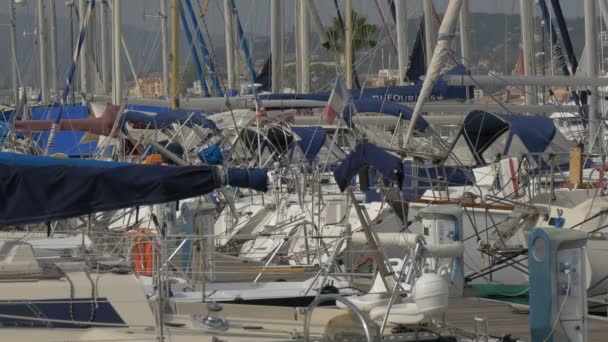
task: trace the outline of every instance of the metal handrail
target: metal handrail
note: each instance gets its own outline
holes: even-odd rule
[[[380,341],[380,337],[376,332],[376,339],[372,338],[372,333],[368,322],[362,312],[352,303],[343,297],[339,295],[335,294],[327,294],[329,295],[324,295],[317,298],[308,306],[304,320],[304,342],[310,342],[310,321],[313,310],[321,303],[333,300],[340,302],[349,308],[355,315],[360,321],[363,327],[365,334],[367,342]]]

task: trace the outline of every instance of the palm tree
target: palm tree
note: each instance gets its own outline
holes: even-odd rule
[[[353,34],[352,38],[353,54],[355,54],[359,51],[364,49],[373,47],[377,45],[377,41],[373,39],[373,38],[379,29],[377,25],[368,23],[367,18],[362,16],[355,11],[352,11],[352,22]],[[330,27],[326,32],[329,43],[329,48],[340,54],[344,53],[344,36],[340,17],[337,16],[332,19],[332,23]]]

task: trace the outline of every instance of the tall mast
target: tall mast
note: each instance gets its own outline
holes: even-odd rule
[[[598,75],[597,55],[598,48],[597,43],[598,33],[596,19],[596,9],[594,0],[584,0],[585,29],[585,58],[586,69],[588,77],[594,77]],[[588,97],[589,109],[589,153],[603,153],[604,136],[603,134],[601,113],[598,109],[598,87],[588,87],[590,93]]]
[[[423,0],[424,25],[425,35],[425,59],[427,67],[428,68],[430,64],[435,46],[436,45],[435,36],[433,4],[432,0]]]
[[[9,0],[9,16],[10,30],[11,52],[11,66],[12,82],[13,102],[16,106],[19,101],[18,76],[17,78],[17,51],[16,28],[16,12],[14,0]]]
[[[113,80],[113,104],[120,106],[122,103],[122,62],[121,58],[122,54],[122,44],[121,9],[121,0],[114,0],[113,9],[113,46],[114,71]]]
[[[606,0],[599,0],[599,5],[602,17],[603,22],[605,27],[608,29],[608,7],[606,3]]]
[[[295,60],[296,74],[296,92],[301,94],[302,80],[302,59],[301,30],[300,23],[301,19],[302,5],[302,1],[296,0],[295,3],[295,27],[294,31],[295,35],[295,50],[296,56]]]
[[[407,41],[407,0],[395,0],[394,4],[395,4],[396,15],[395,19],[397,32],[398,60],[399,80],[399,85],[405,85],[405,80],[407,68],[407,60],[409,55],[409,51]]]
[[[169,88],[169,57],[168,34],[167,21],[168,19],[166,5],[166,0],[160,0],[161,31],[161,39],[162,61],[162,74],[163,92],[163,96],[168,100],[170,95]]]
[[[46,103],[49,99],[48,92],[49,90],[47,78],[47,62],[46,39],[46,34],[45,11],[44,0],[38,0],[37,7],[37,17],[39,53],[40,71],[40,82],[41,98],[43,103]]]
[[[348,89],[352,89],[353,83],[353,69],[352,65],[353,59],[353,52],[352,39],[353,35],[352,18],[352,0],[345,0],[345,25],[344,40],[345,38],[344,47],[345,66],[346,80],[346,86]]]
[[[281,91],[282,87],[283,58],[282,57],[283,52],[282,41],[283,22],[282,17],[283,16],[282,9],[282,0],[271,0],[271,65],[272,75],[271,86],[273,94]]]
[[[534,39],[532,8],[532,2],[528,0],[520,0],[520,7],[521,21],[524,62],[524,74],[527,76],[531,76],[535,74],[534,59],[535,54],[533,45]],[[525,87],[525,97],[527,105],[534,105],[537,103],[536,98],[536,88]]]
[[[172,109],[177,109],[179,106],[179,91],[178,87],[179,75],[179,6],[179,0],[171,0],[171,56],[170,56],[172,64],[171,79],[171,103]]]
[[[471,57],[470,38],[469,31],[470,33],[470,21],[469,0],[463,0],[460,16],[460,42],[461,48],[462,64],[467,67],[470,66]]]
[[[308,8],[309,2],[311,0],[298,0],[301,5],[299,25],[300,38],[301,60],[299,61],[301,65],[301,74],[302,72],[300,88],[303,93],[310,93],[310,24]]]
[[[57,58],[57,34],[56,15],[56,11],[55,0],[48,0],[50,11],[50,44],[51,54],[50,58],[51,88],[51,94],[54,95],[56,94],[58,87],[58,82],[57,67],[58,63]]]
[[[109,32],[108,27],[108,5],[107,0],[102,0],[100,4],[100,25],[101,55],[101,64],[100,68],[102,85],[102,93],[105,94],[109,93],[109,81],[108,54],[108,44],[109,38],[107,33]]]
[[[85,39],[82,46],[80,62],[80,77],[81,81],[80,85],[81,87],[80,92],[83,94],[88,94],[90,89],[89,88],[89,75],[88,60],[90,59],[88,46],[91,42],[91,40]],[[80,27],[81,32],[85,26],[84,20],[84,16],[86,11],[87,5],[87,0],[79,0],[78,4],[78,8]]]
[[[417,120],[422,112],[422,108],[435,85],[442,69],[449,54],[451,52],[453,39],[462,3],[462,0],[451,0],[448,5],[439,29],[439,36],[441,38],[433,52],[431,62],[428,66],[426,75],[419,95],[413,111],[403,144],[407,149],[409,141],[413,135]]]
[[[235,89],[235,55],[234,32],[233,11],[232,4],[230,0],[224,0],[225,33],[226,56],[227,68],[227,89],[231,90]]]

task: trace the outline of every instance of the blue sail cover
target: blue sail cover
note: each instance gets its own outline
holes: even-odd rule
[[[390,102],[416,102],[422,87],[423,80],[417,80],[414,85],[406,86],[389,86],[372,88],[354,89],[350,91],[352,99],[367,99],[382,100]],[[437,101],[451,99],[465,100],[467,91],[465,86],[448,86],[441,76],[439,78],[429,97],[429,101]],[[311,94],[268,94],[260,95],[260,100],[305,100],[328,101],[330,95],[329,91]],[[461,65],[449,70],[447,74],[454,75],[461,75],[465,73],[465,69]],[[469,94],[473,94],[473,87],[471,87]],[[296,108],[297,106],[290,106],[290,108]]]
[[[29,166],[23,159],[21,163],[2,163],[0,170],[0,225],[12,225],[42,222],[78,216],[92,213],[143,205],[168,202],[203,195],[212,191],[222,185],[222,171],[216,166],[190,166],[182,167],[126,164],[107,162],[108,166],[77,166],[73,164],[40,166],[34,159]],[[267,191],[266,171],[258,169],[228,169],[226,177],[229,185],[250,188],[261,191]]]
[[[486,112],[481,110],[475,110],[466,115],[463,127],[463,133],[470,147],[476,156],[480,156],[488,148],[498,140],[503,134],[507,134],[502,154],[508,156],[513,139],[516,135],[530,153],[540,153],[545,151],[550,146],[556,135],[557,130],[553,122],[550,118],[544,116],[499,114]]]
[[[120,119],[120,125],[122,126],[127,122],[137,123],[152,129],[162,129],[174,123],[184,124],[190,127],[193,125],[197,125],[217,131],[217,128],[214,122],[203,117],[202,112],[181,110],[166,110],[155,112],[131,110],[124,112]]]
[[[80,157],[94,155],[97,151],[97,142],[79,144],[85,133],[82,131],[57,131],[55,137],[53,145],[49,153],[51,154],[60,153],[65,154],[71,157]],[[57,118],[60,112],[60,105],[36,107],[31,109],[32,117],[33,120],[53,120]],[[89,118],[87,106],[79,105],[64,105],[61,116],[62,119],[84,119]],[[32,138],[38,145],[41,150],[45,149],[50,131],[33,133]]]
[[[291,130],[297,135],[299,139],[295,139],[298,146],[305,155],[306,159],[310,162],[314,161],[319,152],[324,145],[327,137],[326,132],[322,128],[317,126],[318,127],[292,127]]]
[[[361,143],[356,146],[354,151],[334,170],[334,177],[341,191],[344,191],[349,184],[351,179],[365,166],[371,167],[381,174],[385,182],[390,181],[399,185],[404,200],[416,199],[427,190],[439,185],[438,180],[442,180],[441,185],[445,185],[445,181],[450,185],[459,185],[472,184],[473,178],[470,170],[461,168],[443,166],[423,165],[407,160],[403,161],[399,158],[370,143]]]
[[[11,120],[15,113],[15,109],[11,109],[9,110],[0,111],[0,122],[8,122]]]
[[[402,168],[401,159],[370,143],[362,143],[355,146],[355,148],[334,171],[334,177],[341,191],[344,191],[348,186],[352,178],[358,173],[360,169],[366,166],[370,166],[379,171],[382,175],[385,181],[398,181],[397,175],[402,173]]]
[[[404,120],[411,120],[413,112],[412,109],[407,106],[397,103],[371,99],[359,99],[354,101],[344,109],[343,116],[345,120],[350,127],[353,127],[352,116],[357,113],[361,112],[362,113],[368,112],[385,114],[399,118],[400,117]],[[424,130],[429,126],[425,119],[420,115],[415,123],[415,129]]]
[[[410,86],[392,86],[364,89],[360,90],[356,89],[351,92],[354,99],[363,98],[367,98],[378,99],[395,102],[416,102],[422,88],[423,80],[417,80],[415,84]],[[467,95],[467,86],[451,86],[446,83],[442,76],[440,76],[427,100],[436,101],[451,99],[465,100]],[[466,69],[463,65],[458,65],[447,72],[448,75],[462,75],[466,73]],[[473,87],[470,87],[469,94],[473,94]]]

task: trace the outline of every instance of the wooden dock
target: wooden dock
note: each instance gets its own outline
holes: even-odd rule
[[[488,332],[490,336],[496,336],[501,337],[508,334],[518,338],[523,341],[531,341],[529,326],[529,316],[527,307],[520,305],[511,305],[506,303],[489,300],[473,298],[456,298],[450,300],[449,310],[446,316],[446,322],[451,326],[471,331],[475,331],[475,317],[485,318],[488,323]],[[608,319],[593,316],[587,319],[588,325],[588,341],[601,342],[606,341],[606,335],[608,332]]]

